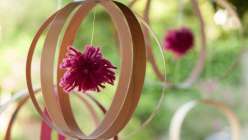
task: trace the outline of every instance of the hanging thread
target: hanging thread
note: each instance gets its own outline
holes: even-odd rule
[[[92,30],[91,39],[91,45],[93,45],[94,38],[95,26],[96,13],[96,9],[94,9],[93,16]]]

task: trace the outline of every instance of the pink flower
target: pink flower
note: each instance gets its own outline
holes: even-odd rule
[[[189,28],[183,27],[179,29],[173,29],[168,31],[164,39],[164,49],[173,52],[176,58],[178,58],[184,55],[193,47],[194,41],[194,36],[192,32]]]
[[[111,84],[112,85],[114,84],[115,76],[115,71],[113,71],[117,68],[111,64],[111,62],[104,58],[101,52],[100,48],[96,48],[91,45],[86,45],[83,53],[80,52],[71,46],[69,46],[69,48],[65,58],[64,58],[62,63],[60,64],[60,68],[66,70],[66,71],[60,81],[60,86],[63,87],[64,91],[69,92],[73,90],[74,88],[78,88],[78,91],[83,91],[81,92],[90,91],[95,91],[100,92],[100,88],[105,88],[105,83]]]

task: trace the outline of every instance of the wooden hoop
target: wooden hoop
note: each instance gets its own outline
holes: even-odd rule
[[[29,98],[29,96],[25,96],[19,101],[14,111],[8,124],[8,126],[5,135],[4,140],[11,140],[11,134],[14,123],[21,109],[27,102]],[[94,122],[97,127],[99,120],[99,118],[97,116],[97,114],[91,103],[86,99],[85,98],[84,96],[78,95],[79,99],[83,102],[86,107],[91,115]],[[41,134],[43,133],[42,131],[49,131],[46,137],[41,136],[41,140],[45,140],[43,139],[49,140],[51,139],[51,135],[52,129],[49,125],[51,124],[47,124],[43,119],[42,122]],[[97,105],[97,106],[101,111],[104,115],[106,112],[106,110],[104,106],[97,100],[93,97],[89,95],[89,99],[93,101],[93,103]],[[59,138],[59,140],[65,136],[58,134]],[[112,139],[114,140],[118,140],[119,139],[118,136],[116,136]],[[45,126],[46,128],[43,127]],[[35,93],[37,93],[36,91]],[[44,130],[45,129],[47,130]]]
[[[105,139],[112,138],[121,131],[129,121],[138,103],[143,86],[146,66],[146,59],[144,37],[139,23],[134,15],[129,8],[120,3],[107,0],[99,0],[97,1],[88,0],[81,2],[72,2],[57,12],[46,21],[41,27],[37,33],[31,45],[27,61],[26,73],[28,87],[31,98],[36,109],[42,117],[42,111],[35,97],[34,97],[31,78],[31,68],[32,58],[37,41],[44,30],[50,25],[42,52],[41,61],[41,82],[42,92],[48,113],[51,118],[53,126],[59,128],[63,133],[75,138],[82,139]],[[57,85],[57,88],[59,100],[54,96],[53,81],[53,67],[55,52],[59,36],[64,25],[71,12],[78,7],[79,7],[69,22],[69,24],[64,34],[63,40],[59,52],[59,65],[61,62],[65,55],[67,46],[73,44],[75,36],[80,24],[88,13],[97,3],[103,6],[111,17],[117,29],[120,42],[121,62],[121,67],[120,76],[115,96],[109,109],[106,113],[104,120],[100,124],[93,133],[87,136],[80,130],[76,122],[71,108],[68,94],[64,93],[63,89]],[[57,83],[65,71],[58,69],[57,76]],[[49,119],[43,116],[44,120],[48,120]]]
[[[199,100],[197,101],[191,101],[181,106],[176,112],[173,117],[170,125],[169,136],[169,140],[180,140],[180,135],[181,127],[186,116],[191,110],[199,104],[201,104],[212,107],[217,109],[224,114],[227,118],[231,127],[232,140],[240,140],[240,124],[238,119],[234,112],[228,107],[223,103],[221,102],[210,100]]]

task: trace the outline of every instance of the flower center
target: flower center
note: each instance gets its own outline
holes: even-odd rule
[[[83,73],[86,74],[90,73],[89,72],[89,71],[86,67],[84,70],[83,68]]]

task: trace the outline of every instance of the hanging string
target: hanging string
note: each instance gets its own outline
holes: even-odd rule
[[[90,44],[93,45],[94,43],[95,27],[96,15],[96,8],[94,8],[93,13],[93,17],[92,26],[91,39]],[[111,99],[110,95],[109,94],[105,94],[107,99]]]
[[[92,29],[91,40],[91,45],[93,45],[94,38],[95,26],[96,12],[96,8],[94,8],[93,17]]]

